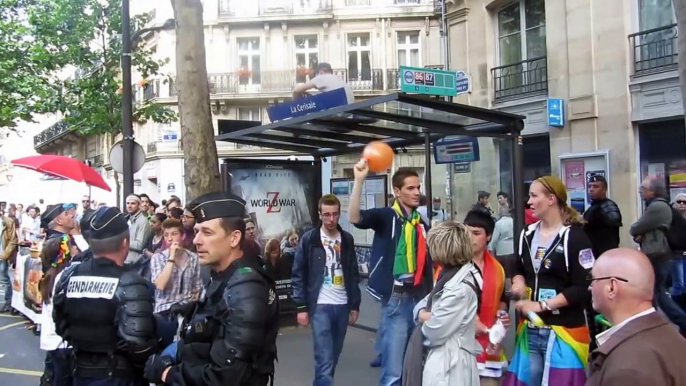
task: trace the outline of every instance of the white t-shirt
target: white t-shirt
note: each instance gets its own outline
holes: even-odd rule
[[[53,304],[51,301],[50,304],[43,303],[40,319],[41,330],[40,331],[40,350],[51,351],[68,347],[67,343],[60,336],[56,334],[56,328],[52,317],[53,309]],[[63,271],[56,275],[54,282],[55,287],[59,281]],[[54,287],[53,289],[53,295],[54,293]]]
[[[322,74],[317,76],[311,81],[319,91],[324,92],[331,91],[337,89],[343,88],[345,90],[348,104],[351,104],[355,102],[354,94],[349,84],[344,81],[340,76],[333,74]]]
[[[330,238],[321,230],[321,238],[322,244],[326,252],[326,262],[323,283],[318,298],[317,304],[332,304],[336,305],[343,304],[347,304],[347,293],[346,293],[342,267],[341,262],[341,237],[340,233],[334,238]]]

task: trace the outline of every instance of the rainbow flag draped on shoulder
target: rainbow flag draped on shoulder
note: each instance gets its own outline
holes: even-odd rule
[[[588,353],[590,340],[588,327],[567,328],[559,326],[551,326],[552,330],[548,344],[541,386],[584,386],[587,379],[585,368],[588,362]],[[526,322],[522,321],[519,325],[517,331],[515,351],[504,380],[501,386],[540,386],[531,384],[530,375],[530,368],[528,348],[528,331]]]

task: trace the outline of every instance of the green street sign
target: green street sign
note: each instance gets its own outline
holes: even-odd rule
[[[400,66],[401,92],[445,96],[457,96],[457,90],[456,71],[448,71],[431,69]]]

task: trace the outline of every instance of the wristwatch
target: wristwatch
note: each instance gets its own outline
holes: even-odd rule
[[[540,306],[543,311],[552,311],[552,310],[548,304],[545,300],[540,300],[539,303]]]

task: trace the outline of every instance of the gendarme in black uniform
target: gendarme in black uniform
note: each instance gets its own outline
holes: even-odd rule
[[[100,385],[136,385],[145,384],[143,377],[143,365],[150,355],[158,350],[158,341],[155,336],[155,320],[153,314],[153,300],[147,283],[137,274],[124,268],[123,264],[128,251],[124,248],[120,251],[98,250],[98,242],[107,239],[128,238],[128,226],[121,212],[115,208],[101,208],[93,216],[90,222],[91,228],[90,239],[94,257],[68,268],[63,274],[55,289],[53,317],[56,327],[56,332],[74,348],[75,358],[74,385],[86,385],[94,382]],[[121,262],[115,262],[113,256],[121,255]]]
[[[583,217],[586,222],[584,229],[591,242],[595,256],[599,257],[608,250],[618,248],[620,241],[619,230],[622,226],[622,217],[619,209],[615,202],[607,198],[597,200],[593,200],[590,207],[584,212]],[[600,182],[608,186],[604,177],[597,175],[592,175],[589,181],[591,183],[596,182]]]
[[[164,384],[179,386],[265,386],[273,379],[279,312],[274,282],[270,279],[254,258],[244,256],[236,259],[225,270],[218,272],[213,269],[210,281],[206,285],[192,314],[186,317],[182,338],[178,343],[177,357],[157,356],[150,359],[146,365],[146,378],[152,383],[161,383],[165,372]],[[226,193],[211,193],[201,196],[189,205],[198,225],[214,219],[215,223],[206,224],[211,231],[226,232],[220,226],[221,218],[232,218],[242,224],[241,234],[242,242],[245,236],[245,226],[243,220],[245,212],[245,202],[237,196]],[[210,253],[211,246],[198,243],[198,250]],[[236,249],[226,251],[226,260],[234,253],[243,251]],[[201,228],[197,237],[206,237]],[[230,231],[225,236],[230,237]]]

